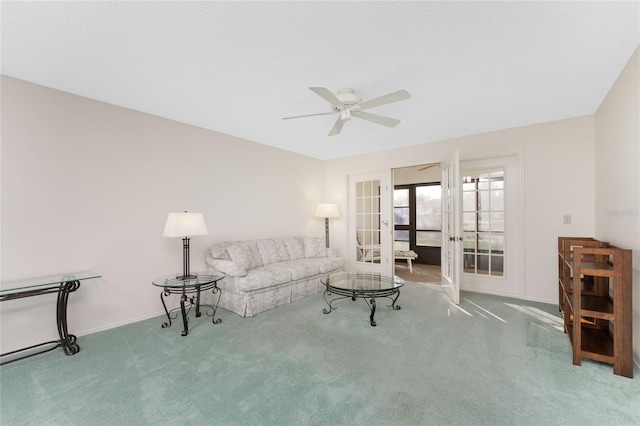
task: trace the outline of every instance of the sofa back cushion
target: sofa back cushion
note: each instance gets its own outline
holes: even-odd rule
[[[228,276],[239,277],[247,275],[247,269],[234,262],[234,261],[217,258],[212,258],[210,257],[206,259],[207,264],[212,267],[216,270],[221,272]]]
[[[273,263],[291,260],[290,256],[282,239],[263,239],[256,241],[258,252],[261,258],[263,265],[267,265]]]
[[[209,254],[212,258],[217,259],[231,260],[227,251],[227,247],[239,243],[239,241],[232,241],[228,242],[223,242],[216,244],[209,249]]]
[[[290,237],[282,239],[288,252],[290,259],[293,260],[301,259],[305,257],[304,246],[304,241],[303,237]]]
[[[327,257],[326,243],[323,238],[315,237],[304,237],[304,242],[305,258],[312,258]]]
[[[248,270],[263,266],[260,256],[257,249],[256,242],[252,240],[247,241],[237,242],[228,246],[227,251],[229,258]]]

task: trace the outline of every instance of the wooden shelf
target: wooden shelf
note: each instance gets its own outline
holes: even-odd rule
[[[580,365],[583,358],[613,364],[615,374],[627,377],[633,377],[632,343],[632,297],[631,293],[632,255],[631,250],[620,249],[609,244],[592,238],[558,237],[559,308],[563,315],[565,330],[569,336],[573,350],[573,364]]]
[[[594,359],[594,355],[598,355],[600,361],[604,362],[613,363],[613,341],[609,332],[605,330],[587,329],[582,330],[581,343],[581,351],[591,355],[586,358]],[[573,326],[570,324],[568,334],[572,337]]]
[[[605,296],[594,296],[581,294],[581,315],[583,316],[609,320],[614,320],[614,313],[612,300]]]

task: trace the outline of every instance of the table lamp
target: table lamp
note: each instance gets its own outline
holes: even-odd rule
[[[164,237],[183,237],[183,275],[175,277],[184,280],[197,277],[190,274],[189,243],[191,236],[207,235],[208,234],[205,222],[201,213],[190,213],[186,211],[182,213],[178,212],[173,212],[169,213],[165,226],[163,234]]]

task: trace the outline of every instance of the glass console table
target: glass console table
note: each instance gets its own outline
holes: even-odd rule
[[[56,321],[59,339],[45,342],[9,352],[0,355],[1,358],[10,357],[0,363],[1,365],[54,350],[61,346],[66,355],[73,355],[79,352],[80,348],[76,341],[76,336],[68,333],[67,314],[67,306],[69,294],[76,291],[80,286],[81,282],[98,278],[102,276],[89,271],[84,271],[65,275],[56,275],[20,280],[2,282],[0,286],[0,302],[19,299],[53,293],[57,294]],[[24,351],[31,351],[23,356],[11,357]],[[41,350],[35,350],[43,346],[52,346]]]
[[[177,319],[177,311],[180,310],[183,323],[182,337],[188,335],[188,314],[192,306],[196,306],[196,317],[201,317],[200,306],[206,306],[212,310],[211,316],[213,324],[218,324],[222,322],[222,318],[215,319],[215,315],[221,295],[221,290],[217,285],[218,281],[222,280],[225,276],[221,274],[211,274],[207,272],[198,272],[193,277],[184,279],[176,276],[175,274],[154,279],[152,284],[163,289],[160,296],[168,321],[162,324],[162,328],[170,327],[173,319]],[[202,304],[200,302],[201,291],[211,290],[214,295],[220,293],[215,306]],[[168,310],[164,299],[173,294],[180,295],[180,307]],[[188,302],[189,304],[188,308],[184,305]]]

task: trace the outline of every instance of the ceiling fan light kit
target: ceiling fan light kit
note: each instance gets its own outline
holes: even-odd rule
[[[355,94],[354,90],[350,88],[343,88],[338,91],[336,98],[341,101],[343,105],[354,105],[359,103],[363,100],[359,96]]]
[[[328,135],[331,136],[339,134],[345,122],[355,117],[381,125],[388,127],[394,127],[401,122],[400,120],[364,111],[362,110],[405,100],[411,99],[411,95],[405,90],[400,90],[372,99],[363,102],[360,96],[358,96],[352,88],[345,88],[341,89],[335,94],[326,88],[322,87],[309,87],[309,89],[330,103],[332,111],[328,112],[288,117],[283,117],[282,120],[324,115],[340,114]]]

